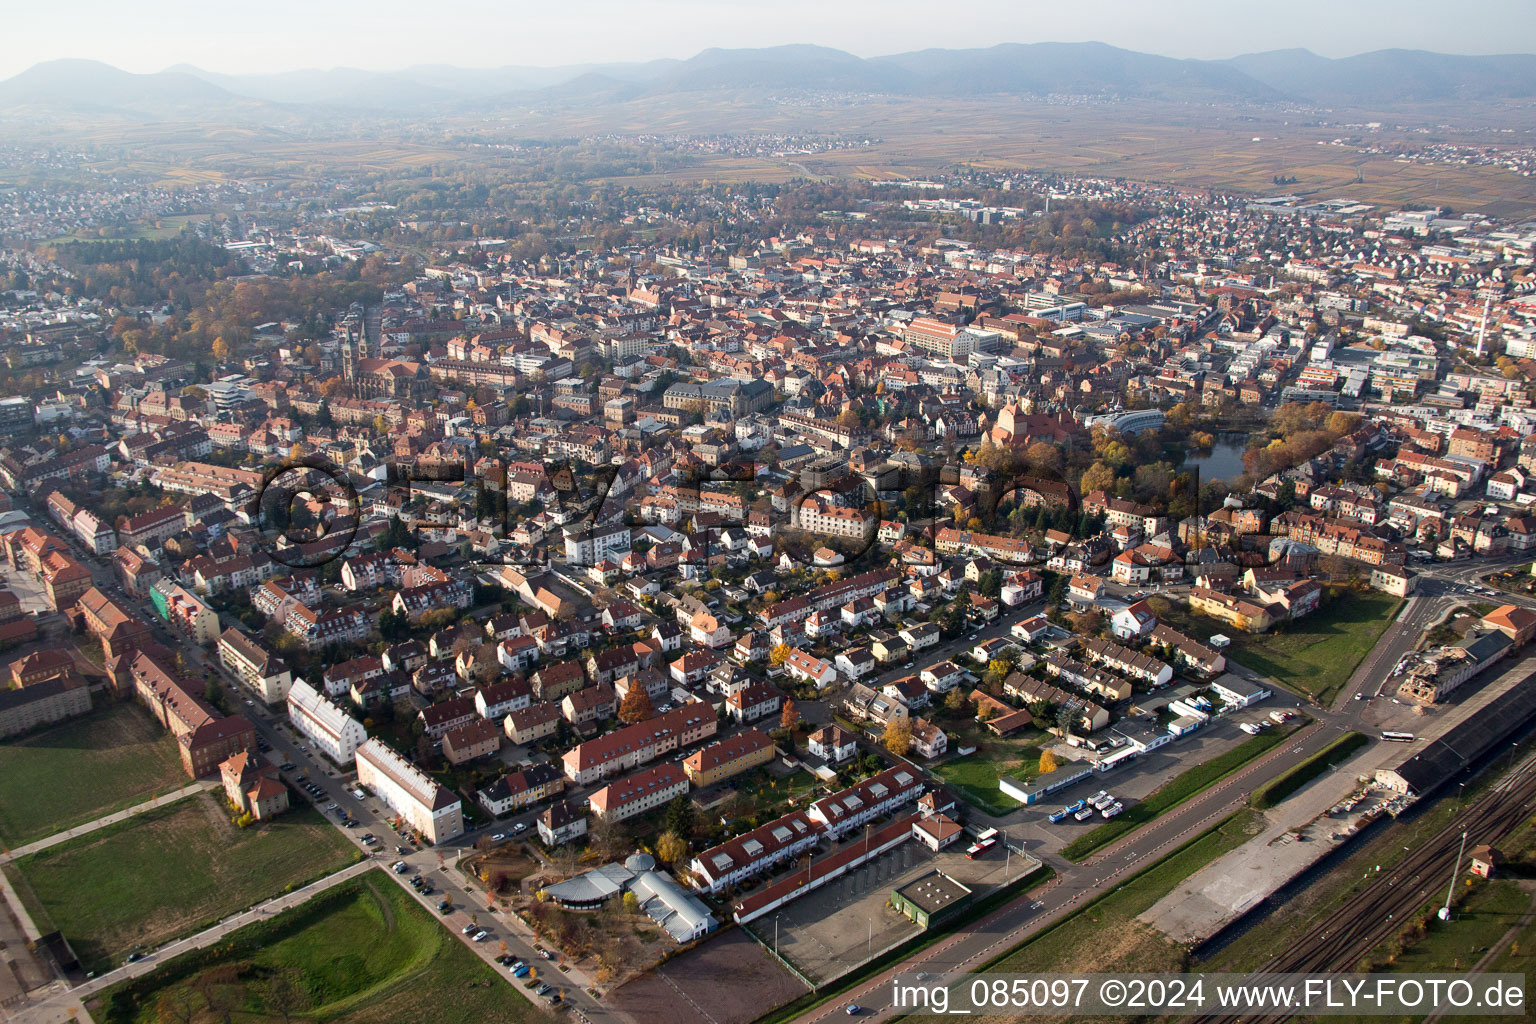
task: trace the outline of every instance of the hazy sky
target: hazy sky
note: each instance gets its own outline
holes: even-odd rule
[[[1293,0],[1282,2],[1183,0],[972,0],[952,5],[931,0],[663,0],[459,0],[443,4],[392,0],[270,0],[248,5],[218,0],[59,0],[12,5],[1,21],[8,42],[0,52],[0,77],[7,77],[38,62],[65,57],[93,58],[136,72],[152,72],[183,62],[224,73],[348,66],[388,71],[424,62],[476,67],[561,64],[690,56],[705,47],[814,42],[869,56],[935,46],[970,47],[1012,42],[1095,40],[1169,56],[1215,58],[1268,49],[1304,47],[1330,57],[1395,46],[1461,53],[1536,52],[1536,21],[1531,0]]]

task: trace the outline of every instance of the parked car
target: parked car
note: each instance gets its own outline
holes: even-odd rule
[[[519,822],[512,827],[512,835],[518,835],[527,830],[527,824],[523,822]]]
[[[505,833],[498,833],[491,836],[491,841],[496,842],[501,842],[507,839],[509,836]]]
[[[472,935],[478,930],[478,926],[472,922],[465,925],[461,928],[461,934],[466,935]]]
[[[485,941],[490,937],[490,933],[482,928],[472,936],[474,942],[481,942]]]

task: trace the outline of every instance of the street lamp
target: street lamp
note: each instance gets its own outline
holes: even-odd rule
[[[1456,878],[1460,870],[1460,866],[1466,843],[1468,832],[1463,830],[1457,858],[1453,866],[1445,904],[1438,913],[1439,919],[1443,921],[1449,921],[1451,914],[1450,907]]]

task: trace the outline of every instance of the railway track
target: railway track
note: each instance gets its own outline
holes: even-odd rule
[[[1378,878],[1263,968],[1263,973],[1324,973],[1347,972],[1421,908],[1444,892],[1461,844],[1462,832],[1467,832],[1466,848],[1498,840],[1527,818],[1536,804],[1536,755],[1525,759],[1485,794],[1463,809],[1455,818],[1397,864],[1391,872]],[[1290,1014],[1227,1014],[1191,1018],[1206,1024],[1250,1024],[1287,1020]]]

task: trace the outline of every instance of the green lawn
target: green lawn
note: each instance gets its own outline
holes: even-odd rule
[[[188,798],[18,860],[5,868],[42,929],[50,923],[64,934],[87,969],[101,970],[137,947],[152,949],[291,887],[297,887],[355,861],[359,854],[343,835],[310,807],[297,807],[270,822],[237,830],[214,795],[204,794]]]
[[[1198,869],[1252,838],[1261,829],[1256,814],[1245,811],[1232,816],[1045,931],[1035,935],[983,969],[992,972],[1096,971],[1177,972],[1185,965],[1186,950],[1136,918]]]
[[[1096,851],[1152,820],[1221,780],[1282,741],[1300,727],[1299,726],[1272,728],[1249,739],[1227,752],[1184,771],[1152,793],[1146,800],[1133,804],[1112,820],[1069,843],[1060,853],[1068,860],[1081,861]]]
[[[1022,804],[999,791],[999,781],[1004,775],[1026,780],[1038,774],[1039,749],[1035,747],[988,745],[975,753],[936,765],[933,769],[959,797],[993,815],[1003,815],[1017,809]]]
[[[100,706],[84,716],[0,745],[0,839],[8,848],[26,844],[190,783],[181,765],[174,739],[144,709],[133,703],[111,703]]]
[[[1305,760],[1284,775],[1266,784],[1253,793],[1250,802],[1255,808],[1266,809],[1274,806],[1335,765],[1339,764],[1370,742],[1368,736],[1350,730],[1323,750]]]
[[[245,1024],[285,1021],[291,1016],[305,1020],[359,1024],[452,1024],[463,1021],[511,1024],[540,1017],[508,976],[501,978],[379,871],[341,885],[278,917],[245,927],[220,946],[177,957],[154,972],[104,992],[95,1018],[108,1024],[148,1024],[181,1019],[186,1010],[198,1020],[232,1019]]]
[[[1388,594],[1341,591],[1310,616],[1266,634],[1247,634],[1226,630],[1233,642],[1225,652],[1228,658],[1326,706],[1346,682],[1396,616],[1404,601]],[[1205,620],[1208,627],[1214,620]]]

